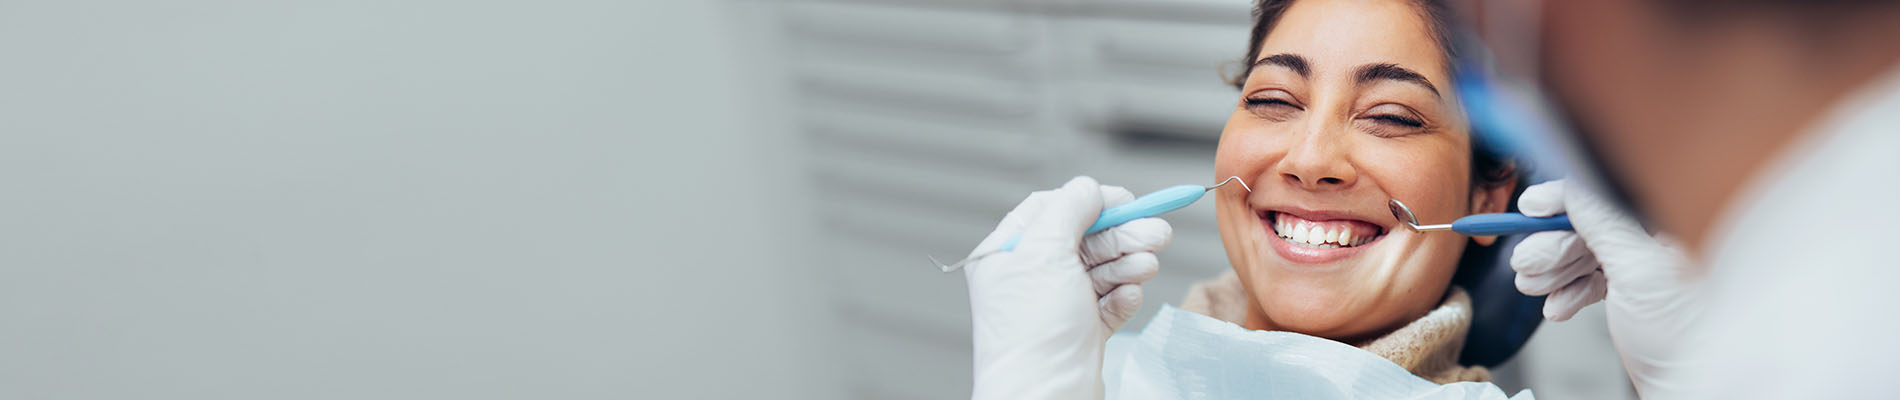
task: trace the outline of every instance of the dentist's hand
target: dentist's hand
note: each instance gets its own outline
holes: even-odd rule
[[[1687,276],[1689,261],[1673,242],[1649,235],[1636,220],[1600,195],[1561,180],[1532,186],[1519,198],[1519,208],[1525,215],[1539,217],[1567,213],[1576,231],[1547,231],[1530,235],[1516,247],[1511,258],[1518,290],[1528,295],[1547,295],[1544,312],[1547,318],[1557,321],[1567,320],[1581,308],[1605,300],[1608,328],[1626,369],[1639,393],[1646,397],[1667,397],[1679,386],[1666,380],[1669,373],[1687,363],[1672,353],[1703,308],[1699,294],[1700,278]]]
[[[1136,198],[1124,188],[1100,185],[1088,177],[1077,177],[1058,189],[1034,193],[1014,209],[971,254],[989,253],[1017,234],[1023,235],[1015,250],[992,254],[964,267],[971,299],[974,354],[975,399],[1102,399],[1102,358],[1106,340],[1138,311],[1142,298],[1141,283],[1153,277],[1159,268],[1154,253],[1171,241],[1171,225],[1157,218],[1138,219],[1084,238],[1083,234],[1105,207],[1129,202]]]

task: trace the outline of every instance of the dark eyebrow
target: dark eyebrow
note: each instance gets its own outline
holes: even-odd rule
[[[1308,61],[1302,56],[1294,54],[1282,53],[1262,58],[1253,63],[1252,68],[1257,68],[1270,65],[1284,67],[1292,70],[1303,77],[1310,77],[1310,70]]]
[[[1439,95],[1438,90],[1422,75],[1412,70],[1390,63],[1382,63],[1380,64],[1366,64],[1358,68],[1356,83],[1363,85],[1380,80],[1393,80],[1417,84],[1431,91],[1435,96]]]

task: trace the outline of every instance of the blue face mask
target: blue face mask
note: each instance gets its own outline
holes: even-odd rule
[[[1392,362],[1364,350],[1335,341],[1289,332],[1247,330],[1237,325],[1165,305],[1142,331],[1136,344],[1125,352],[1126,358],[1106,361],[1120,367],[1112,376],[1106,376],[1109,399],[1507,399],[1499,387],[1486,382],[1462,382],[1440,385],[1418,377]],[[1508,399],[1533,399],[1529,389]]]

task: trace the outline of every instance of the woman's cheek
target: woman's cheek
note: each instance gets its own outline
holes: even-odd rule
[[[1248,114],[1236,114],[1223,131],[1217,145],[1215,164],[1216,172],[1221,176],[1240,176],[1244,178],[1253,179],[1269,167],[1275,155],[1284,153],[1284,145],[1278,142],[1270,127]]]
[[[1469,153],[1450,151],[1449,146],[1379,146],[1377,151],[1368,152],[1358,159],[1362,174],[1368,183],[1378,185],[1382,191],[1393,198],[1403,201],[1417,213],[1423,224],[1447,223],[1465,215],[1463,211],[1469,200]]]

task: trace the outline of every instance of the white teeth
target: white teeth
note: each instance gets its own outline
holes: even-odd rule
[[[1275,217],[1274,225],[1276,236],[1303,247],[1314,248],[1338,248],[1359,246],[1368,243],[1377,237],[1376,232],[1365,237],[1361,237],[1355,234],[1350,225],[1340,227],[1335,230],[1329,230],[1320,225],[1296,220],[1281,215]]]

